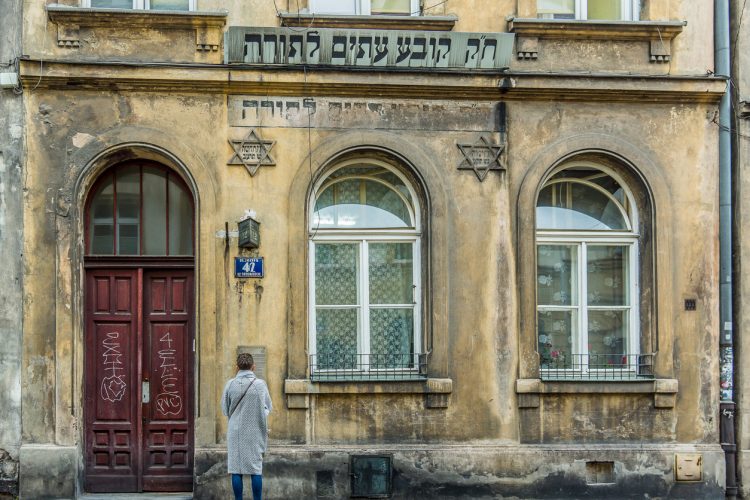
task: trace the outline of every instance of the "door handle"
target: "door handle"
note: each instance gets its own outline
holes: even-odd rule
[[[143,382],[142,380],[142,403],[146,404],[150,402],[150,385],[148,380],[144,380]]]

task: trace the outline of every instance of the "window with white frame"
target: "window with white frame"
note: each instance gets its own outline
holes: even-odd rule
[[[309,325],[310,363],[313,376],[341,373],[371,377],[374,372],[384,375],[396,373],[406,374],[418,371],[421,340],[421,272],[420,255],[421,223],[418,197],[406,177],[388,164],[376,160],[346,162],[317,183],[310,208]]]
[[[537,286],[537,311],[538,345],[542,375],[564,377],[571,374],[589,374],[593,378],[608,378],[607,374],[617,373],[621,376],[637,375],[641,361],[639,353],[638,278],[638,233],[635,203],[624,185],[612,174],[590,165],[581,165],[559,171],[541,189],[536,206]]]
[[[611,20],[634,21],[639,19],[640,4],[639,0],[537,0],[537,17],[544,19],[567,19],[590,20]]]
[[[310,0],[310,10],[316,14],[347,15],[419,15],[419,0]]]
[[[159,10],[174,11],[191,11],[195,10],[195,0],[83,0],[83,7],[100,8],[133,9]]]

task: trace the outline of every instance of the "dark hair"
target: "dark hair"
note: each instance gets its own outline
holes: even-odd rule
[[[253,356],[249,353],[240,353],[237,357],[237,365],[238,369],[243,370],[250,370],[254,364]]]

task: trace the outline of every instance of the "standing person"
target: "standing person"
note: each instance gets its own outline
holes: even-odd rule
[[[263,454],[266,450],[268,434],[267,417],[272,410],[272,403],[266,383],[254,375],[255,366],[252,354],[242,353],[237,356],[237,375],[226,383],[222,398],[222,408],[224,415],[229,417],[227,436],[227,464],[231,479],[235,500],[242,500],[243,496],[242,475],[249,474],[251,478],[253,500],[262,500],[262,466]]]

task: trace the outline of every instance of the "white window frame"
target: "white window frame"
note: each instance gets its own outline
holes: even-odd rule
[[[346,13],[338,13],[332,14],[326,11],[322,4],[323,4],[322,0],[310,0],[310,11],[314,14],[329,15],[371,15],[371,0],[350,0],[355,8],[353,10]],[[410,15],[415,16],[419,15],[420,9],[419,0],[410,0]]]
[[[571,338],[572,348],[577,350],[574,354],[589,355],[588,346],[588,310],[598,310],[629,309],[627,343],[624,354],[641,355],[640,339],[641,335],[640,323],[639,246],[638,217],[634,198],[622,180],[616,174],[601,166],[589,163],[579,163],[558,169],[552,177],[562,171],[580,166],[593,168],[615,179],[622,188],[630,208],[630,216],[618,202],[618,206],[628,227],[623,231],[614,231],[602,230],[592,231],[535,229],[535,249],[542,245],[561,245],[577,247],[577,284],[578,304],[569,306],[540,305],[537,297],[536,310],[537,315],[541,311],[577,311],[577,338]],[[587,246],[616,246],[628,246],[629,306],[592,306],[588,304],[587,253]],[[582,362],[579,368],[540,368],[542,373],[587,373],[606,372],[607,369],[589,370],[588,364]],[[611,194],[595,183],[580,179],[570,179],[571,181],[594,187],[612,197]],[[628,357],[628,369],[617,368],[621,371],[629,371],[636,375],[637,363],[633,364]],[[545,182],[544,188],[551,183],[566,182],[564,178]],[[538,266],[535,270],[534,286],[538,287]],[[539,333],[537,325],[537,345]]]
[[[132,10],[151,10],[150,0],[132,0]],[[196,11],[196,0],[189,0],[188,11]],[[82,6],[87,8],[91,8],[91,0],[82,0]],[[174,11],[177,12],[187,12],[185,11]]]
[[[342,243],[357,244],[359,249],[357,292],[357,354],[363,354],[362,359],[369,361],[368,355],[371,354],[370,337],[370,310],[374,308],[399,308],[406,309],[403,304],[371,304],[369,300],[369,244],[374,243],[412,243],[412,278],[413,342],[414,348],[411,371],[415,372],[419,371],[419,357],[422,352],[422,302],[421,223],[419,199],[409,180],[397,170],[386,163],[372,159],[358,159],[345,162],[316,183],[311,195],[308,207],[309,252],[308,267],[308,353],[317,356],[316,319],[317,305],[315,299],[316,282],[315,269],[315,246],[319,243]],[[330,178],[337,170],[350,166],[363,164],[383,167],[400,178],[409,191],[411,199],[410,214],[414,223],[414,228],[367,229],[315,228],[313,222],[317,197],[330,183]],[[371,369],[368,362],[363,361],[361,365],[353,369],[345,368],[317,369],[314,373],[321,374],[349,374],[353,376],[368,373],[406,372],[405,368],[385,368]],[[352,304],[337,306],[322,306],[326,308],[354,308]]]
[[[638,21],[640,12],[640,0],[623,0],[621,4],[621,11],[619,19],[612,19],[612,21]],[[575,0],[575,20],[588,20],[588,0]]]

